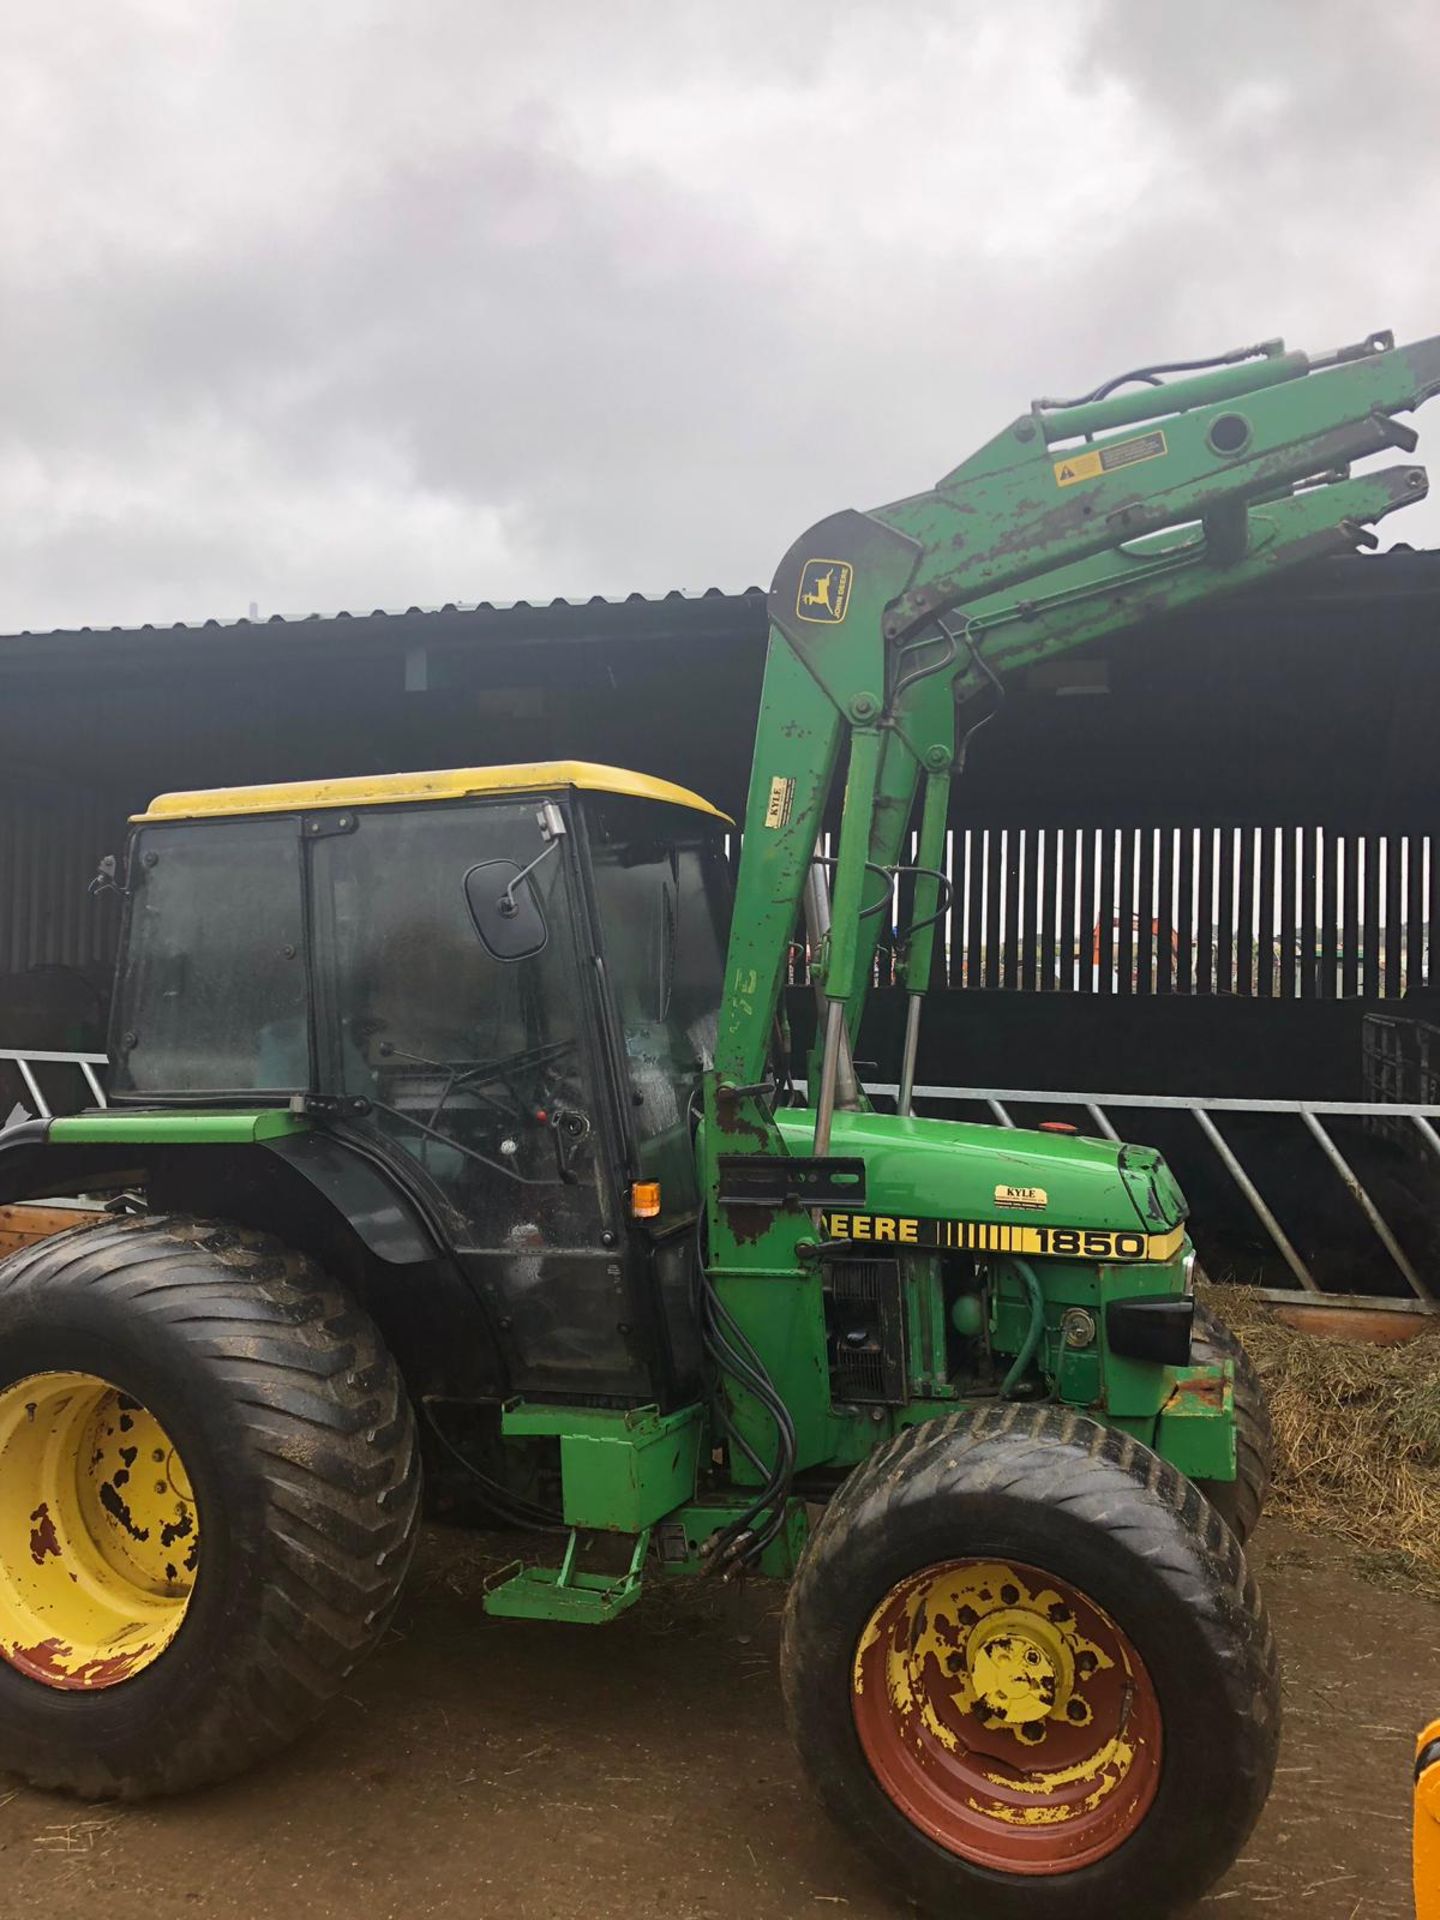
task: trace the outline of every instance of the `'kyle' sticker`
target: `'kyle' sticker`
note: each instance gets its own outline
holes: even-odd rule
[[[789,823],[793,808],[795,781],[793,777],[775,776],[771,782],[764,821],[766,829],[779,830]]]
[[[997,1184],[994,1190],[994,1203],[998,1206],[1007,1208],[1038,1211],[1048,1208],[1048,1192],[1040,1187]]]
[[[1053,464],[1056,483],[1062,488],[1165,455],[1168,450],[1164,431],[1154,430],[1126,441],[1112,442],[1096,447],[1078,450]]]
[[[796,600],[796,616],[799,620],[814,623],[840,624],[846,618],[853,579],[853,568],[849,563],[831,559],[818,558],[807,560],[802,567]]]

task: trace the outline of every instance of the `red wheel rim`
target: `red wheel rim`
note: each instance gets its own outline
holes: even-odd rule
[[[885,1594],[859,1639],[853,1665],[852,1704],[861,1745],[880,1785],[903,1814],[940,1846],[976,1864],[1015,1874],[1054,1875],[1075,1870],[1109,1855],[1141,1826],[1158,1789],[1162,1755],[1161,1714],[1155,1688],[1134,1646],[1108,1615],[1076,1588],[1026,1564],[961,1559],[920,1570]]]

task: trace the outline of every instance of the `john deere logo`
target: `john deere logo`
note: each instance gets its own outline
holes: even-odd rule
[[[827,559],[810,559],[803,565],[797,594],[796,615],[801,621],[837,624],[845,620],[853,577],[853,569],[849,563]]]

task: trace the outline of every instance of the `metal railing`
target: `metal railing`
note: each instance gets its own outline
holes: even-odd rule
[[[0,1049],[0,1068],[8,1064],[14,1069],[24,1090],[25,1101],[35,1118],[50,1119],[56,1117],[51,1098],[44,1089],[43,1080],[48,1077],[36,1070],[63,1067],[78,1070],[95,1105],[102,1108],[109,1105],[98,1070],[109,1068],[106,1054],[24,1049]]]
[[[1325,1120],[1341,1118],[1410,1123],[1426,1151],[1440,1157],[1440,1105],[1395,1103],[1270,1100],[925,1085],[915,1087],[915,1098],[984,1105],[1003,1127],[1015,1128],[1011,1106],[1065,1106],[1082,1108],[1102,1136],[1118,1143],[1122,1137],[1108,1117],[1108,1109],[1157,1109],[1189,1113],[1304,1292],[1315,1300],[1364,1303],[1368,1307],[1440,1314],[1440,1302],[1426,1286],[1369,1191],[1326,1128]],[[1344,1294],[1322,1288],[1242,1162],[1233,1140],[1226,1138],[1214,1116],[1229,1113],[1298,1117],[1345,1185],[1410,1290],[1411,1300]],[[899,1091],[895,1083],[867,1083],[868,1092],[893,1096]],[[1294,1292],[1287,1289],[1260,1289],[1262,1297],[1294,1301]]]

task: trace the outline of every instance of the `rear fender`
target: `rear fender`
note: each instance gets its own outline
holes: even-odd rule
[[[72,1143],[51,1139],[51,1122],[37,1118],[0,1131],[0,1203],[67,1196],[82,1192],[117,1191],[131,1185],[188,1185],[187,1172],[207,1188],[234,1175],[237,1166],[256,1167],[255,1155],[274,1156],[305,1180],[346,1222],[372,1254],[386,1264],[407,1265],[436,1259],[442,1249],[415,1204],[388,1172],[359,1152],[326,1135],[310,1132],[289,1133],[242,1149],[243,1160],[227,1147],[177,1147],[159,1143]],[[210,1211],[181,1200],[184,1211]]]
[[[346,1141],[311,1130],[245,1143],[178,1145],[172,1142],[79,1143],[52,1139],[47,1122],[39,1121],[0,1131],[0,1203],[141,1190],[151,1210],[224,1220],[270,1233],[311,1256],[346,1285],[378,1323],[414,1394],[468,1402],[502,1400],[510,1389],[487,1309],[446,1249],[423,1204],[386,1165]]]
[[[34,1118],[0,1130],[0,1204],[120,1190],[136,1184],[143,1175],[146,1151],[133,1145],[60,1144],[50,1139],[51,1121]]]

